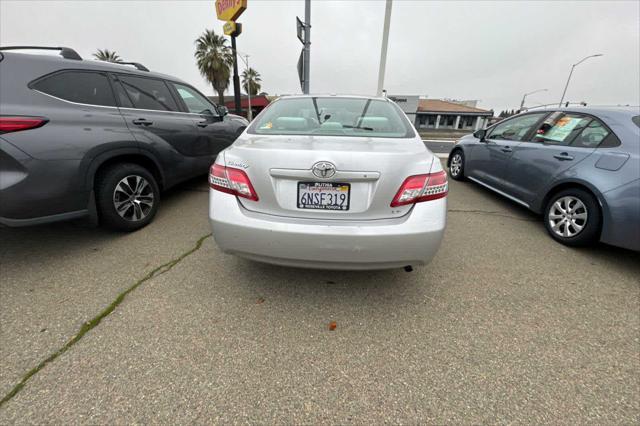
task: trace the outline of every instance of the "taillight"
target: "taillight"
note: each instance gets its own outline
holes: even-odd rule
[[[242,170],[224,166],[217,164],[211,166],[209,178],[210,187],[213,189],[255,201],[259,200],[258,196],[253,187],[246,173]]]
[[[391,207],[395,207],[403,205],[412,204],[446,197],[448,190],[447,174],[443,171],[434,173],[410,176],[404,181],[391,203]]]
[[[5,133],[26,130],[41,127],[49,121],[47,119],[40,117],[11,116],[10,116],[0,116],[0,133]]]

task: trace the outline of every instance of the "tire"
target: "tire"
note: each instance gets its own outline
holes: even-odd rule
[[[110,166],[98,174],[96,181],[96,203],[101,224],[108,228],[121,231],[134,231],[147,225],[152,221],[158,209],[160,198],[160,192],[155,177],[145,168],[136,164],[128,163],[122,163]]]
[[[465,179],[464,174],[464,164],[465,160],[463,151],[460,149],[456,149],[450,154],[451,158],[449,162],[449,176],[454,180],[458,181],[462,181]]]
[[[546,228],[552,238],[561,243],[570,246],[585,246],[593,243],[599,239],[602,217],[601,212],[596,198],[588,191],[577,188],[562,190],[551,197],[545,207],[544,222]]]

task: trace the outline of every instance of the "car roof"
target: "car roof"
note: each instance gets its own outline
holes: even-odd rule
[[[8,59],[18,54],[22,58],[29,57],[30,60],[41,63],[47,63],[61,69],[82,69],[124,73],[146,77],[152,77],[170,80],[187,84],[187,83],[175,77],[169,75],[151,71],[146,71],[138,70],[135,66],[131,65],[120,64],[97,60],[90,60],[84,59],[80,60],[64,58],[58,55],[50,54],[42,54],[27,52],[5,51],[1,54]]]
[[[626,117],[631,117],[640,115],[640,106],[585,106],[575,105],[577,106],[559,107],[548,107],[528,109],[526,112],[540,112],[559,111],[581,113],[591,114],[596,116],[603,115]]]
[[[320,93],[316,94],[292,94],[282,95],[279,97],[283,99],[300,98],[333,98],[356,99],[367,99],[388,101],[391,102],[391,100],[386,97],[382,96],[365,95],[353,94],[346,94],[324,93]]]

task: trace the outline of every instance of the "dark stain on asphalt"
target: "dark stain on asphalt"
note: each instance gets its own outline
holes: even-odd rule
[[[125,290],[116,297],[113,302],[104,309],[96,316],[83,324],[80,328],[77,334],[68,341],[60,348],[54,352],[25,374],[18,384],[13,387],[11,391],[0,400],[0,408],[22,390],[28,381],[48,364],[52,362],[68,350],[83,338],[85,334],[100,324],[101,321],[115,310],[124,300],[128,294],[132,292],[145,282],[169,271],[177,264],[185,258],[200,249],[205,239],[209,238],[213,234],[208,234],[198,239],[194,247],[175,258],[157,267]],[[47,331],[42,329],[41,332]]]

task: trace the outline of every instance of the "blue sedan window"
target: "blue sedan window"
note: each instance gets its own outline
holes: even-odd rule
[[[586,116],[579,114],[569,114],[558,112],[551,115],[545,120],[537,131],[534,137],[534,142],[542,142],[563,145],[568,145],[574,138],[578,134],[590,123],[591,117]]]
[[[506,140],[521,141],[528,134],[530,130],[538,121],[542,117],[543,113],[536,113],[534,114],[529,114],[515,117],[501,122],[494,127],[488,137],[489,139],[500,140]]]
[[[602,141],[608,136],[610,132],[599,122],[597,120],[593,120],[576,138],[571,145],[577,146],[593,148],[599,146]]]

